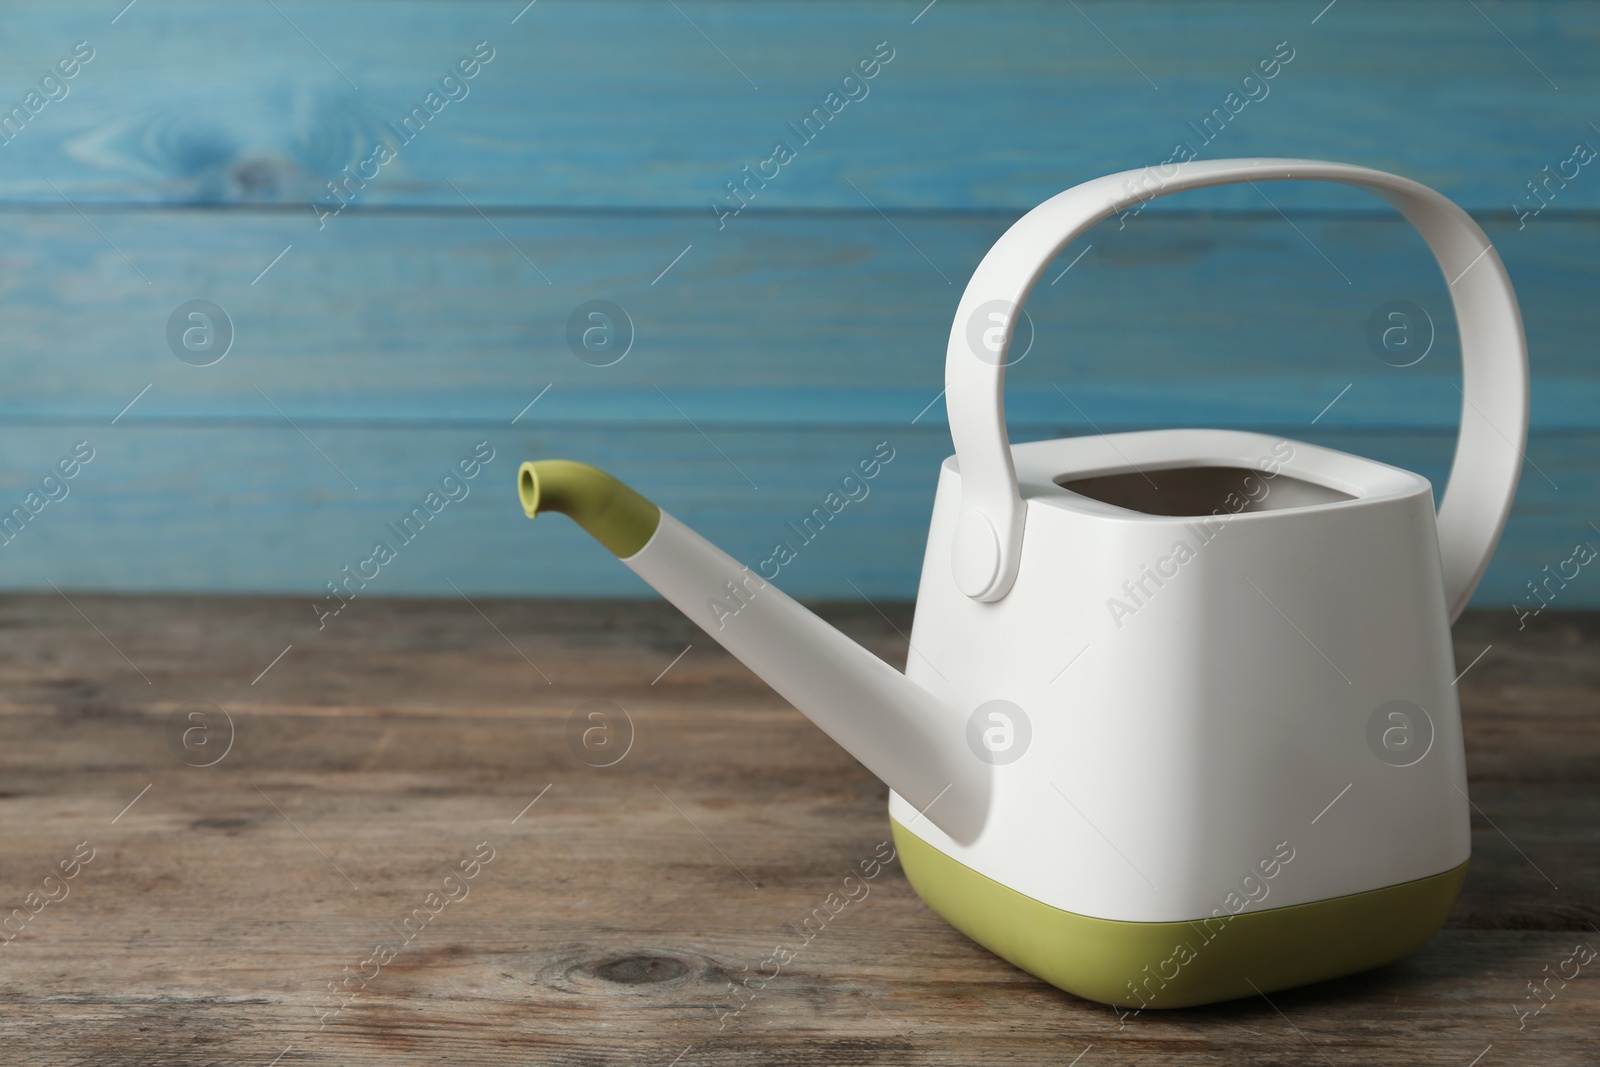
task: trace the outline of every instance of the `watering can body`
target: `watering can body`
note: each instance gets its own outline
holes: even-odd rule
[[[975,841],[955,841],[896,794],[889,805],[901,861],[917,892],[957,927],[1014,963],[1084,997],[1133,1009],[1187,1006],[1350,973],[1408,954],[1442,924],[1461,884],[1470,848],[1464,758],[1431,489],[1424,478],[1365,459],[1266,434],[1176,429],[1013,445],[1027,525],[1015,587],[998,603],[970,599],[950,579],[962,495],[955,459],[942,466],[905,674],[949,706],[970,709],[969,748],[994,765],[987,822]]]
[[[518,486],[525,512],[565,511],[891,786],[889,813],[902,864],[917,893],[957,928],[1011,962],[1072,993],[1130,1010],[1198,1005],[1348,974],[1404,956],[1443,924],[1464,879],[1470,848],[1466,778],[1449,627],[1482,575],[1510,509],[1527,429],[1526,349],[1515,298],[1497,254],[1465,212],[1423,185],[1366,168],[1304,160],[1225,160],[1108,176],[1065,191],[1020,219],[985,256],[960,300],[947,349],[946,396],[956,453],[941,465],[906,669],[899,673],[638,494],[594,469],[554,460],[522,465]],[[1448,281],[1463,345],[1462,424],[1455,462],[1437,516],[1428,480],[1382,463],[1274,435],[1220,430],[1165,430],[1010,444],[1001,394],[1012,331],[1027,295],[1053,257],[1097,221],[1140,201],[1194,187],[1271,180],[1328,180],[1364,187],[1397,207],[1422,233]]]

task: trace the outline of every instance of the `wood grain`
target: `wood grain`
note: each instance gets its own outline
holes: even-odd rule
[[[8,384],[0,403],[0,499],[14,505],[70,445],[84,439],[103,452],[65,500],[39,516],[38,532],[6,546],[0,585],[35,589],[319,591],[477,440],[492,440],[509,468],[523,459],[563,455],[609,466],[741,558],[770,552],[774,539],[880,439],[902,452],[873,501],[851,513],[783,579],[799,595],[914,595],[936,465],[951,449],[938,396],[954,293],[886,223],[874,237],[862,218],[761,219],[691,253],[655,287],[649,282],[689,240],[674,219],[503,217],[497,225],[560,280],[549,287],[484,220],[343,218],[309,249],[298,246],[255,286],[248,284],[294,233],[285,219],[175,212],[96,216],[107,237],[154,280],[151,286],[83,218],[0,216],[10,295],[0,306]],[[1393,219],[1302,219],[1296,229],[1277,217],[1153,219],[1086,237],[1087,256],[1030,302],[1036,349],[1009,373],[1008,416],[1016,440],[1177,425],[1238,425],[1315,441],[1417,470],[1443,485],[1460,401],[1444,283],[1405,224]],[[1535,365],[1534,432],[1517,511],[1478,602],[1508,605],[1543,568],[1568,558],[1600,495],[1590,330],[1600,227],[1590,221],[1538,228],[1491,227],[1522,293]],[[533,536],[493,467],[483,488],[386,577],[373,594],[512,593],[640,595],[639,584],[560,523]],[[1395,295],[1432,307],[1440,329],[1435,351],[1413,368],[1386,367],[1366,345],[1367,317]],[[180,302],[202,296],[224,305],[236,324],[235,350],[214,367],[192,368],[167,351],[166,321]],[[613,367],[590,367],[566,348],[566,317],[593,297],[621,302],[637,323],[637,349]],[[959,279],[1009,221],[995,215],[903,220],[921,249]],[[1600,584],[1579,580],[1561,592],[1560,606],[1600,604]],[[1345,287],[1318,249],[1353,277]]]
[[[558,216],[345,218],[322,233],[296,216],[158,211],[137,213],[0,215],[0,324],[8,383],[0,410],[7,419],[113,419],[147,383],[155,386],[119,423],[278,419],[270,404],[304,423],[507,423],[548,383],[554,387],[528,419],[622,425],[683,423],[659,389],[706,425],[907,422],[939,395],[954,309],[968,276],[1014,216],[950,214],[899,220],[914,247],[877,215],[756,219],[724,234],[675,217]],[[1097,425],[1122,429],[1193,420],[1306,425],[1349,383],[1358,383],[1317,425],[1447,429],[1457,424],[1459,364],[1447,286],[1419,237],[1399,217],[1301,218],[1293,224],[1273,213],[1249,216],[1196,216],[1102,224],[1061,255],[1026,305],[1036,343],[1007,375],[1012,416],[1027,421],[1083,420],[1053,386],[1059,385]],[[1539,429],[1593,429],[1600,402],[1592,351],[1600,217],[1526,228],[1492,220],[1487,226],[1519,291],[1536,376],[1532,418]],[[200,297],[221,305],[234,324],[234,348],[215,366],[193,367],[172,355],[165,330],[178,305]],[[1386,366],[1367,343],[1368,318],[1395,298],[1416,302],[1434,323],[1435,347],[1414,367]],[[583,302],[613,300],[634,322],[634,349],[611,367],[586,364],[568,347],[567,321]],[[289,244],[294,248],[253,286],[251,281]],[[693,249],[655,285],[656,276],[689,245]]]
[[[736,553],[756,553],[872,440],[907,440],[905,478],[795,568],[791,588],[806,595],[912,595],[929,497],[926,474],[943,454],[941,355],[959,289],[988,246],[1019,213],[1076,180],[1162,158],[1281,40],[1296,56],[1202,154],[1309,154],[1385,166],[1432,184],[1483,217],[1520,290],[1533,358],[1533,440],[1522,500],[1479,602],[1506,604],[1590,531],[1596,486],[1595,261],[1600,184],[1586,168],[1528,220],[1526,186],[1591,132],[1600,14],[1584,3],[1336,5],[1324,12],[1286,3],[996,4],[683,3],[282,3],[222,6],[175,0],[118,9],[75,0],[0,7],[0,114],[6,114],[77,40],[91,41],[96,56],[0,150],[0,488],[15,502],[74,440],[106,442],[102,463],[29,539],[6,547],[0,588],[314,591],[472,440],[514,430],[508,452],[575,455],[614,465]],[[1445,288],[1414,234],[1361,193],[1319,186],[1198,193],[1098,229],[1065,251],[1030,304],[1038,350],[1010,373],[1009,415],[1017,438],[1170,425],[1238,425],[1324,439],[1441,477],[1459,403]],[[385,593],[636,593],[639,587],[586,545],[550,531],[571,562],[559,570],[528,554],[528,529],[480,495],[441,555],[422,545],[385,579]],[[891,64],[724,229],[705,204],[882,39],[897,50]],[[308,206],[479,39],[496,58],[324,228]],[[1403,371],[1379,364],[1364,339],[1368,316],[1395,297],[1416,301],[1438,322],[1437,351]],[[200,297],[223,305],[237,330],[233,351],[216,367],[191,368],[168,351],[166,324],[179,304]],[[567,319],[592,298],[619,302],[637,326],[636,347],[615,367],[586,366],[566,346]],[[1600,605],[1600,584],[1574,581],[1561,604]]]
[[[81,840],[96,850],[64,900],[46,906],[0,954],[0,1038],[9,1061],[32,1063],[362,1063],[1039,1064],[1271,1063],[1466,1064],[1492,1045],[1482,1063],[1588,1064],[1600,1001],[1587,970],[1518,1031],[1527,985],[1598,934],[1600,873],[1594,842],[1600,738],[1589,719],[1600,690],[1600,618],[1549,614],[1521,633],[1498,615],[1471,614],[1457,629],[1458,663],[1494,646],[1461,680],[1474,816],[1474,866],[1448,928],[1409,960],[1360,976],[1258,1000],[1127,1019],[1053,990],[976,948],[921,905],[894,866],[817,937],[786,972],[719,1030],[731,979],[747,975],[887,832],[884,788],[670,609],[654,602],[490,601],[378,601],[317,636],[294,602],[262,599],[73,597],[78,611],[54,594],[0,599],[7,651],[0,658],[0,884],[8,909]],[[479,841],[496,850],[463,899],[450,904],[334,1015],[326,985],[360,964]],[[637,731],[628,757],[603,771],[578,763],[564,741],[567,716],[588,698],[627,707]],[[233,718],[233,748],[212,768],[189,767],[167,743],[171,713],[195,700],[217,703]],[[893,663],[904,658],[905,605],[828,605],[824,614]],[[252,685],[262,667],[288,643],[295,648]]]
[[[89,440],[98,451],[62,501],[48,504],[0,553],[5,584],[39,589],[203,592],[280,590],[295,593],[308,620],[328,581],[340,580],[382,540],[399,553],[361,595],[372,600],[408,594],[505,596],[537,588],[574,596],[646,596],[645,585],[573,524],[558,516],[528,522],[513,490],[515,467],[524,459],[575,457],[612,470],[739,559],[759,563],[800,522],[879,441],[888,441],[896,456],[869,485],[870,496],[842,512],[785,567],[778,584],[794,595],[868,596],[896,599],[914,595],[920,575],[938,465],[951,451],[943,427],[708,430],[715,447],[693,430],[523,427],[402,429],[289,427],[112,427],[71,424],[42,432],[33,428],[0,430],[0,450],[15,478],[6,501],[13,505],[74,441]],[[1525,584],[1560,570],[1578,542],[1597,543],[1581,512],[1600,471],[1600,441],[1592,435],[1553,435],[1534,440],[1530,455],[1558,489],[1531,470],[1478,602],[1513,618],[1512,601],[1537,607]],[[1454,441],[1443,434],[1352,433],[1281,427],[1283,433],[1420,471],[1443,486]],[[468,496],[431,520],[424,533],[404,545],[385,524],[400,522],[478,441],[489,441],[497,455],[468,486]],[[1600,587],[1588,567],[1547,597],[1557,609],[1593,602]],[[1023,425],[1017,436],[1050,437],[1083,432],[1081,427]]]
[[[304,215],[326,181],[362,159],[475,42],[487,40],[497,56],[359,195],[367,205],[612,207],[673,208],[712,218],[707,202],[788,134],[879,41],[895,50],[862,101],[851,103],[758,196],[754,209],[861,209],[863,194],[887,209],[1001,208],[1020,212],[1075,181],[1167,159],[1180,140],[1209,157],[1269,155],[1340,159],[1395,170],[1434,186],[1476,211],[1506,212],[1527,183],[1568,157],[1576,140],[1600,141],[1587,124],[1600,82],[1591,59],[1600,38],[1600,13],[1578,0],[1499,4],[1483,12],[1446,0],[1387,5],[1345,2],[1318,18],[1318,4],[1118,2],[963,4],[869,3],[540,3],[512,24],[523,4],[502,0],[472,3],[277,0],[277,4],[140,3],[113,24],[102,3],[8,3],[0,16],[0,102],[11,108],[74,42],[88,39],[98,52],[63,100],[48,104],[0,154],[0,200],[24,203],[285,204]],[[1207,144],[1197,128],[1282,41],[1293,60]],[[1271,195],[1284,205],[1370,211],[1363,196],[1311,185]],[[1557,214],[1600,208],[1600,182],[1589,176],[1561,190],[1548,210]],[[1194,196],[1206,207],[1261,210],[1257,192],[1239,187]]]

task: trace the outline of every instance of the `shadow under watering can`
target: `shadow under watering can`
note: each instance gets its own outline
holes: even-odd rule
[[[1131,1008],[1183,1007],[1261,993],[1365,970],[1414,952],[1442,925],[1463,883],[1470,850],[1469,807],[1449,629],[1481,577],[1511,508],[1527,432],[1527,355],[1518,305],[1501,261],[1480,228],[1458,206],[1420,183],[1364,167],[1305,160],[1245,159],[1185,163],[1153,190],[1144,171],[1110,175],[1062,192],[1019,219],[981,261],[958,306],[947,349],[946,394],[956,453],[941,465],[906,671],[903,675],[612,476],[578,463],[550,459],[521,466],[518,487],[525,513],[565,512],[890,786],[889,816],[904,870],[919,895],[954,926],[1007,960],[1077,996]],[[1456,457],[1437,516],[1426,478],[1330,448],[1248,432],[1188,428],[1010,444],[1003,418],[1003,374],[1016,313],[1052,258],[1099,220],[1153,196],[1227,183],[1317,179],[1362,187],[1393,205],[1422,233],[1447,280],[1460,328],[1464,399]],[[1125,616],[1105,606],[1131,594]],[[1253,477],[1271,490],[1238,492]]]

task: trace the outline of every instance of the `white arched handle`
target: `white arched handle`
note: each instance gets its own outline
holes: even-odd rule
[[[949,419],[962,479],[962,508],[952,549],[952,570],[959,589],[973,599],[993,602],[1005,597],[1015,582],[1025,519],[1004,419],[1003,376],[1016,315],[1043,270],[1065,247],[1099,221],[1134,204],[1182,190],[1260,181],[1322,180],[1364,187],[1393,205],[1420,231],[1445,275],[1459,329],[1463,368],[1463,403],[1457,451],[1437,518],[1444,582],[1451,620],[1460,615],[1484,571],[1510,511],[1526,443],[1528,390],[1526,347],[1519,308],[1502,262],[1480,227],[1452,201],[1417,182],[1373,169],[1314,160],[1240,159],[1193,162],[1122,172],[1083,183],[1048,200],[1022,217],[996,242],[975,271],[958,306],[947,349],[946,394]]]

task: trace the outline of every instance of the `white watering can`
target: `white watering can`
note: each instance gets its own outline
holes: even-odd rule
[[[523,464],[518,475],[523,510],[567,513],[890,786],[891,825],[905,872],[920,896],[957,928],[1016,965],[1078,996],[1131,1009],[1179,1007],[1255,994],[1360,971],[1413,952],[1441,926],[1464,880],[1470,847],[1464,759],[1449,629],[1483,574],[1511,507],[1528,427],[1526,350],[1518,305],[1500,258],[1470,216],[1438,193],[1405,178],[1361,167],[1301,159],[1202,161],[1101,177],[1055,196],[1015,222],[982,260],[960,301],[948,343],[945,392],[956,453],[941,465],[906,671],[903,675],[623,484],[593,468],[560,460]],[[1052,258],[1099,220],[1153,197],[1212,185],[1313,179],[1361,186],[1392,204],[1422,233],[1449,283],[1464,362],[1461,437],[1438,516],[1425,478],[1371,460],[1272,435],[1224,430],[1165,430],[1010,444],[1003,417],[1003,377],[1015,314]]]

